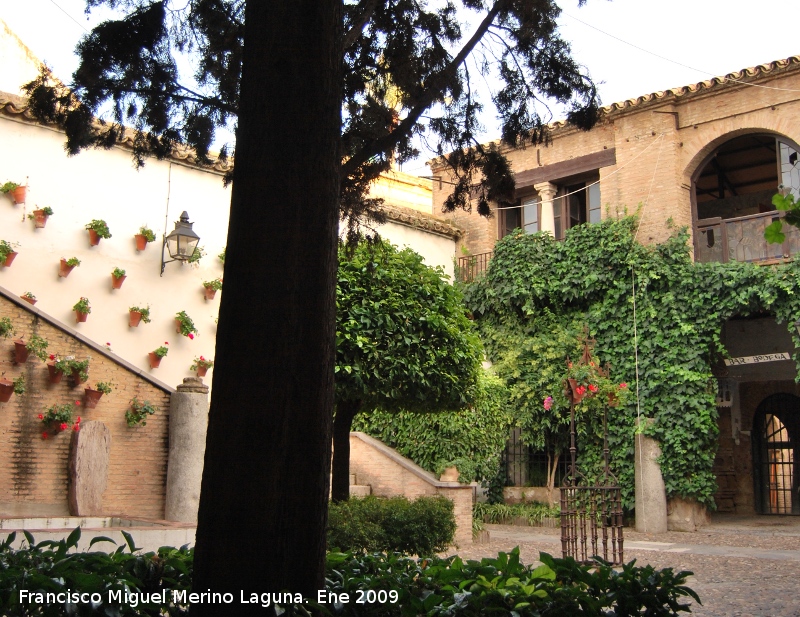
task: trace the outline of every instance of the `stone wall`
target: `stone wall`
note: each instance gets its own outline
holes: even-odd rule
[[[101,398],[95,409],[78,408],[82,421],[96,420],[105,424],[111,432],[111,441],[107,487],[101,502],[104,515],[120,515],[163,519],[167,461],[167,436],[170,387],[147,376],[117,356],[12,295],[0,287],[0,318],[9,317],[16,331],[13,338],[0,338],[0,376],[10,380],[25,376],[27,391],[22,395],[13,395],[9,402],[0,404],[0,486],[0,516],[68,515],[68,461],[71,435],[69,430],[42,439],[43,426],[38,418],[49,406],[83,400],[84,387],[101,381],[114,383],[114,390]],[[21,337],[28,342],[34,333],[48,341],[48,352],[62,356],[73,355],[79,360],[91,357],[88,382],[75,387],[65,375],[59,384],[50,384],[47,366],[32,355],[25,364],[15,365],[13,339]],[[125,420],[125,413],[133,396],[152,403],[158,410],[143,427],[129,428]]]
[[[421,496],[441,495],[453,501],[457,528],[454,540],[457,546],[465,546],[472,543],[472,520],[473,486],[451,482],[440,481],[434,476],[381,442],[363,433],[353,432],[350,437],[350,472],[355,475],[357,484],[371,486],[373,495],[388,497],[402,495],[411,500]]]

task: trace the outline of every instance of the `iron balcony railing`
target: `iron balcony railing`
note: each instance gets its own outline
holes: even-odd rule
[[[769,212],[759,214],[728,219],[715,218],[698,221],[695,227],[695,262],[726,262],[730,261],[749,262],[775,262],[785,260],[800,252],[800,229],[786,224],[782,227],[786,238],[782,244],[768,244],[764,238],[764,231],[767,226],[785,215],[781,212]]]
[[[458,259],[456,275],[457,280],[466,283],[474,281],[479,275],[487,270],[489,262],[494,252],[490,251],[488,252],[460,257]]]

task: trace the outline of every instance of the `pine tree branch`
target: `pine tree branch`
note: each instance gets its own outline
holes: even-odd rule
[[[346,50],[350,48],[355,42],[360,34],[371,19],[377,7],[380,0],[365,0],[361,10],[361,15],[358,21],[353,24],[349,31],[345,34],[343,42],[343,49]]]

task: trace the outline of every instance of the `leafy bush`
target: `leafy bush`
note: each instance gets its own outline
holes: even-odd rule
[[[373,552],[382,551],[421,555],[429,555],[443,551],[451,544],[456,528],[452,502],[444,497],[420,497],[411,502],[404,497],[381,498],[371,496],[363,499],[352,498],[345,502],[329,504],[328,545],[337,549],[356,552]]]
[[[551,615],[673,616],[690,608],[680,601],[690,597],[700,602],[697,594],[684,584],[691,572],[635,566],[633,561],[618,571],[601,562],[592,567],[577,565],[574,560],[554,558],[544,553],[540,554],[541,565],[535,568],[522,564],[518,548],[494,558],[464,562],[458,557],[413,559],[399,555],[328,553],[325,591],[339,595],[348,592],[350,600],[337,606],[330,604],[321,607],[326,613],[347,616],[411,617],[422,614],[433,616],[479,616],[489,614],[528,617]],[[0,614],[8,617],[86,615],[150,616],[155,615],[186,616],[189,605],[180,596],[191,589],[194,549],[162,547],[156,552],[138,553],[131,536],[123,531],[126,543],[112,552],[74,552],[81,534],[78,528],[65,540],[36,542],[29,532],[24,532],[28,546],[19,550],[9,548],[17,535],[12,533],[0,546]],[[32,592],[75,592],[97,594],[98,603],[46,604],[20,601],[20,589]],[[136,604],[111,600],[109,592],[147,593],[150,601],[166,589],[167,603],[146,602]],[[304,604],[283,606],[286,615],[308,615],[317,597]],[[235,615],[239,597],[233,597],[230,612]],[[103,537],[92,540],[92,544],[113,541]]]

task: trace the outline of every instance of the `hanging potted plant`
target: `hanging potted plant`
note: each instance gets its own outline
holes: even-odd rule
[[[5,240],[0,240],[0,265],[7,267],[11,266],[11,265],[18,253],[14,249],[14,247],[18,246],[18,243],[10,243]]]
[[[63,359],[56,355],[50,354],[49,360],[46,364],[48,369],[50,383],[57,384],[61,382],[63,375],[71,371],[71,366],[70,362],[72,358],[68,357]]]
[[[136,244],[137,251],[143,251],[146,247],[149,242],[155,241],[155,236],[154,232],[148,226],[143,226],[139,228],[139,233],[134,236]]]
[[[20,204],[25,203],[27,195],[27,186],[18,184],[10,181],[8,181],[1,186],[0,187],[0,193],[9,194],[12,200],[15,204]]]
[[[138,327],[139,323],[143,321],[145,323],[150,323],[150,308],[149,305],[145,308],[136,306],[129,307],[129,327]]]
[[[68,259],[61,258],[60,263],[59,273],[59,277],[66,278],[75,267],[80,266],[81,262],[77,257],[72,257]]]
[[[80,385],[88,380],[88,371],[91,357],[81,361],[74,359],[69,360],[69,369],[71,374],[71,378],[74,385]]]
[[[40,209],[33,210],[33,213],[28,215],[28,220],[33,220],[35,228],[45,228],[48,218],[53,214],[53,210],[48,206]]]
[[[141,426],[145,426],[147,417],[154,414],[156,410],[154,406],[148,401],[139,402],[137,398],[135,397],[131,400],[129,409],[125,413],[126,422],[129,427]]]
[[[79,301],[74,305],[72,310],[76,313],[76,323],[87,322],[88,314],[91,313],[91,309],[89,301],[87,297],[81,297]]]
[[[27,363],[30,353],[44,361],[47,359],[47,355],[46,350],[48,346],[48,341],[37,335],[33,335],[27,344],[23,339],[14,340],[15,348],[15,363],[22,364]]]
[[[190,368],[191,371],[195,371],[198,377],[204,377],[209,369],[214,366],[214,361],[205,359],[202,355],[195,358]]]
[[[0,318],[0,337],[5,338],[10,338],[14,334],[15,330],[11,321],[9,317]]]
[[[20,298],[29,303],[32,305],[36,305],[37,300],[36,296],[31,292],[27,291],[25,293],[20,296]]]
[[[0,403],[8,402],[12,394],[23,395],[26,391],[24,374],[12,381],[0,377]]]
[[[111,274],[112,280],[112,289],[120,289],[123,283],[126,278],[126,271],[118,267],[115,267]]]
[[[72,430],[78,432],[80,429],[81,416],[77,416],[73,424],[73,420],[77,408],[82,404],[77,399],[74,403],[70,403],[59,405],[55,404],[48,408],[44,414],[39,414],[38,419],[42,422],[43,426],[42,439],[48,439],[50,436],[68,430],[72,424]]]
[[[89,232],[91,246],[95,246],[99,244],[101,238],[107,239],[112,237],[108,227],[104,220],[93,219],[90,223],[85,226],[85,227]]]
[[[109,394],[112,390],[113,383],[105,382],[99,382],[95,384],[95,388],[85,388],[84,395],[84,406],[88,409],[94,409],[99,401],[103,394]]]
[[[175,314],[176,332],[186,337],[192,339],[199,333],[191,318],[187,315],[185,311],[181,311]]]
[[[158,368],[162,359],[167,355],[169,350],[168,347],[169,343],[165,341],[164,345],[163,345],[148,354],[151,368]]]
[[[216,292],[222,289],[223,280],[222,278],[218,278],[213,280],[203,282],[204,292],[206,300],[212,300],[215,298]]]

